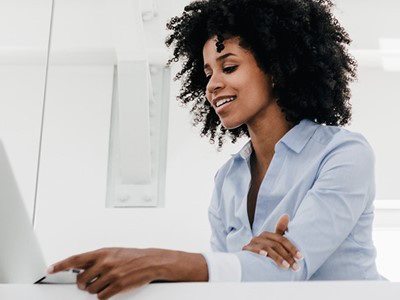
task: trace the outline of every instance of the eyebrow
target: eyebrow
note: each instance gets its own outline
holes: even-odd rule
[[[223,60],[228,57],[234,55],[232,56],[236,56],[235,54],[231,53],[226,53],[226,54],[219,56],[216,60],[216,61],[220,61]],[[210,67],[209,64],[205,64],[204,66],[204,70],[205,69]]]

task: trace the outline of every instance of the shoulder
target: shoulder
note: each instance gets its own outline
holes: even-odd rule
[[[354,132],[340,127],[320,125],[312,138],[313,143],[317,144],[321,147],[322,151],[320,168],[320,172],[337,169],[338,170],[346,170],[350,173],[346,175],[360,176],[364,177],[369,175],[373,176],[374,171],[375,157],[373,149],[365,137],[360,133]]]
[[[368,205],[372,204],[375,196],[375,158],[373,150],[366,138],[362,134],[338,127],[334,126],[324,126],[320,125],[313,138],[313,142],[321,144],[322,154],[319,161],[319,166],[316,173],[314,187],[324,194],[336,193],[350,200],[346,203],[360,204],[364,208]]]
[[[347,155],[356,155],[365,157],[366,159],[370,159],[374,160],[374,152],[371,146],[365,137],[360,133],[351,131],[347,129],[341,127],[335,126],[331,126],[319,125],[312,138],[312,142],[322,145],[325,150],[326,154],[331,154],[336,152],[340,152],[347,153]]]

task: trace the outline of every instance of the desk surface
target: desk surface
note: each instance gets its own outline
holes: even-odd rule
[[[370,300],[382,299],[389,300],[400,300],[400,283],[373,281],[320,281],[318,282],[265,282],[261,283],[257,282],[247,283],[159,283],[150,285],[118,295],[112,299],[119,300],[138,299],[143,300],[166,299],[172,299],[177,300],[190,298],[191,300],[210,299],[228,299],[232,300],[257,299],[269,299],[292,300],[304,299],[311,300],[355,299]],[[65,300],[93,300],[98,298],[94,295],[91,295],[86,292],[81,291],[74,285],[53,285],[49,284],[35,285],[0,284],[0,299],[9,300],[39,299],[42,300],[52,299]]]

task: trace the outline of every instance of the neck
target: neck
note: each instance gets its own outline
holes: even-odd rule
[[[279,106],[276,103],[270,106],[264,117],[258,119],[252,122],[247,124],[254,152],[254,157],[256,164],[260,166],[263,169],[268,166],[274,154],[274,150],[276,143],[294,126],[287,121]]]

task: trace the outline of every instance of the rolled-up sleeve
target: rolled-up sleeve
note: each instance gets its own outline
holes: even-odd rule
[[[304,255],[304,259],[299,261],[300,271],[295,272],[290,269],[284,270],[277,266],[273,260],[251,252],[243,251],[232,253],[204,253],[209,266],[209,277],[215,281],[229,281],[233,278],[237,281],[283,281],[308,280],[344,241],[349,235],[366,207],[373,199],[375,190],[374,175],[374,156],[369,144],[362,138],[345,142],[339,145],[326,155],[321,163],[313,185],[299,203],[291,220],[288,231],[285,235]],[[210,206],[209,215],[212,232],[211,244],[213,251],[227,252],[225,241],[226,235],[223,224],[216,210],[218,192],[214,192],[213,199]],[[229,274],[224,276],[220,269],[228,270]],[[240,270],[240,276],[231,274]]]

